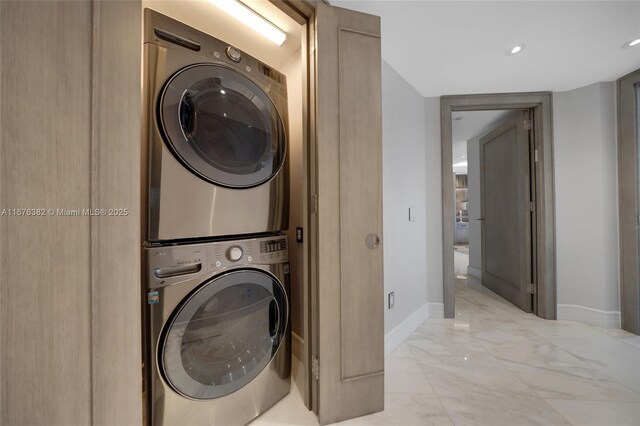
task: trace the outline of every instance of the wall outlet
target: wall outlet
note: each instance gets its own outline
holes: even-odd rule
[[[392,309],[394,306],[394,292],[390,292],[388,295],[388,309]]]

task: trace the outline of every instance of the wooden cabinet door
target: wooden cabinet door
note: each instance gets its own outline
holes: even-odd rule
[[[382,206],[381,60],[379,17],[333,7],[318,1],[315,24],[316,32],[315,59],[316,63],[315,94],[315,135],[317,214],[317,265],[312,293],[312,309],[315,323],[312,347],[317,383],[314,411],[318,413],[320,423],[326,424],[379,411],[384,408],[384,356]]]

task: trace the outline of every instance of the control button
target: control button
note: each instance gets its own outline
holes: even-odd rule
[[[232,46],[228,46],[226,50],[226,54],[230,60],[231,59],[234,62],[240,62],[241,58],[241,54],[239,50]]]
[[[248,256],[247,260],[250,262],[253,260],[252,256]]]
[[[251,67],[250,66],[246,66],[246,68],[245,68],[247,72],[251,72]]]
[[[221,267],[222,263],[220,261],[216,261],[215,265],[217,266],[215,267]]]
[[[241,247],[237,246],[231,246],[227,251],[226,255],[229,260],[233,262],[235,262],[241,259],[243,254],[243,251]]]
[[[218,51],[214,51],[213,55],[214,55],[215,58],[220,58],[220,53]]]

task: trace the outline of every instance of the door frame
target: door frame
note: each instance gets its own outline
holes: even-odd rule
[[[638,219],[639,215],[638,200],[638,152],[637,139],[638,135],[636,117],[638,105],[636,98],[635,86],[640,83],[640,69],[617,80],[618,152],[619,224],[620,270],[620,297],[622,328],[634,334],[640,334],[640,309],[639,254]]]
[[[318,350],[318,314],[317,310],[318,250],[318,232],[317,213],[314,207],[315,201],[311,195],[316,193],[317,181],[317,151],[315,139],[315,80],[316,76],[315,49],[315,20],[316,6],[319,0],[268,0],[274,5],[303,27],[302,35],[303,75],[303,85],[306,89],[303,93],[303,163],[302,167],[304,180],[303,185],[303,228],[304,232],[303,247],[303,273],[302,294],[304,310],[303,315],[302,357],[301,364],[304,383],[301,390],[302,399],[307,408],[318,415],[318,382],[312,375],[312,359]]]
[[[454,272],[454,230],[455,224],[450,214],[456,206],[451,189],[453,185],[453,176],[450,170],[452,163],[452,112],[457,111],[506,110],[523,109],[533,110],[533,130],[534,146],[538,153],[538,161],[535,168],[535,197],[536,201],[535,216],[537,225],[535,231],[535,257],[537,261],[534,273],[537,289],[534,303],[537,307],[537,316],[547,319],[557,319],[555,215],[552,122],[552,92],[533,92],[529,93],[515,93],[441,96],[441,162],[442,184],[443,248],[443,297],[445,318],[455,317]]]

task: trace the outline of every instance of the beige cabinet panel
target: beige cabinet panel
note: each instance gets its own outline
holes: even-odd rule
[[[136,425],[142,424],[140,332],[139,222],[140,184],[140,2],[43,1],[1,2],[0,7],[0,105],[0,209],[54,209],[43,216],[0,215],[0,371],[1,375],[0,424],[57,425],[119,424]],[[127,216],[88,216],[81,210],[90,209],[128,209]]]
[[[86,217],[49,215],[45,216],[0,216],[1,284],[1,405],[0,424],[56,425],[91,424],[90,341],[91,336],[90,303],[90,218]],[[2,2],[0,3],[1,143],[0,209],[86,209],[90,202],[91,78],[91,4],[87,2]]]
[[[91,205],[93,209],[113,209],[117,216],[94,216],[91,221],[92,245],[91,249],[92,381],[92,419],[94,425],[142,425],[140,246],[140,155],[141,105],[140,84],[141,62],[140,42],[141,26],[141,7],[139,1],[97,1],[93,2],[93,95],[91,180],[92,184]],[[121,209],[127,209],[126,215]]]

